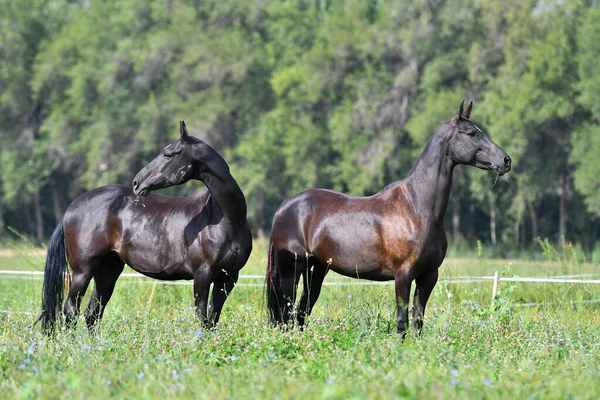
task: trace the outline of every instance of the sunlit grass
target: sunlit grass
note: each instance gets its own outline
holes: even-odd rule
[[[262,287],[236,287],[226,304],[220,326],[214,332],[201,329],[192,308],[192,286],[158,285],[150,305],[152,286],[122,277],[109,304],[98,337],[89,336],[82,320],[74,333],[61,332],[54,341],[41,336],[38,326],[31,327],[40,304],[41,280],[0,280],[0,310],[0,329],[0,390],[3,398],[104,398],[108,397],[131,398],[379,398],[598,398],[600,389],[600,307],[595,303],[570,303],[574,299],[600,299],[599,285],[515,284],[512,292],[501,282],[501,300],[491,305],[491,282],[437,285],[429,304],[422,338],[409,337],[403,342],[395,333],[394,286],[326,286],[306,330],[281,330],[267,325]],[[441,274],[457,276],[504,269],[506,262],[475,260],[448,260]],[[264,248],[252,257],[245,274],[263,274],[266,255]],[[565,265],[541,264],[550,276],[564,274]],[[522,302],[544,302],[540,307],[521,307]]]

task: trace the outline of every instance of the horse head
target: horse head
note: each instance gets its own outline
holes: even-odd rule
[[[212,159],[216,158],[216,153],[209,145],[202,141],[189,135],[184,121],[180,121],[180,139],[167,146],[146,166],[136,175],[132,183],[133,190],[136,195],[147,196],[151,191],[176,185],[182,184],[193,178],[200,178],[201,174],[209,169],[209,165]]]
[[[464,100],[461,104],[458,112],[451,120],[446,123],[446,128],[450,131],[448,147],[448,154],[455,164],[462,164],[475,166],[481,169],[490,170],[500,176],[510,171],[511,167],[511,159],[505,151],[496,144],[478,127],[469,119],[471,113],[473,102],[470,103],[465,112],[463,112]]]

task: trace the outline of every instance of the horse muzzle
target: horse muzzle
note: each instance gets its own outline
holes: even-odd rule
[[[510,157],[506,153],[503,159],[503,165],[501,166],[494,166],[494,170],[496,170],[499,174],[501,176],[507,173],[511,170],[512,161]]]
[[[137,196],[147,197],[149,194],[151,190],[151,188],[143,184],[140,179],[136,176],[132,182],[132,186],[134,194]]]

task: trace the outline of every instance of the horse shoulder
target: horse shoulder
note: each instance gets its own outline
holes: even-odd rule
[[[246,220],[242,221],[230,221],[225,218],[213,196],[203,199],[204,205],[190,221],[185,229],[185,233],[191,265],[198,266],[207,263],[211,265],[218,264],[227,269],[233,266],[243,266],[249,257],[252,247],[251,232]]]

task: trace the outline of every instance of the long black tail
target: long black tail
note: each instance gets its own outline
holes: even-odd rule
[[[55,230],[48,245],[46,261],[44,271],[44,278],[42,296],[42,310],[38,319],[41,323],[43,331],[48,334],[54,334],[57,316],[60,315],[64,295],[65,275],[67,267],[67,257],[63,221],[61,220]]]
[[[267,305],[271,323],[283,323],[282,312],[282,304],[283,296],[280,279],[280,272],[278,271],[277,256],[274,252],[273,248],[272,237],[268,249],[268,262],[266,274],[266,287]]]

